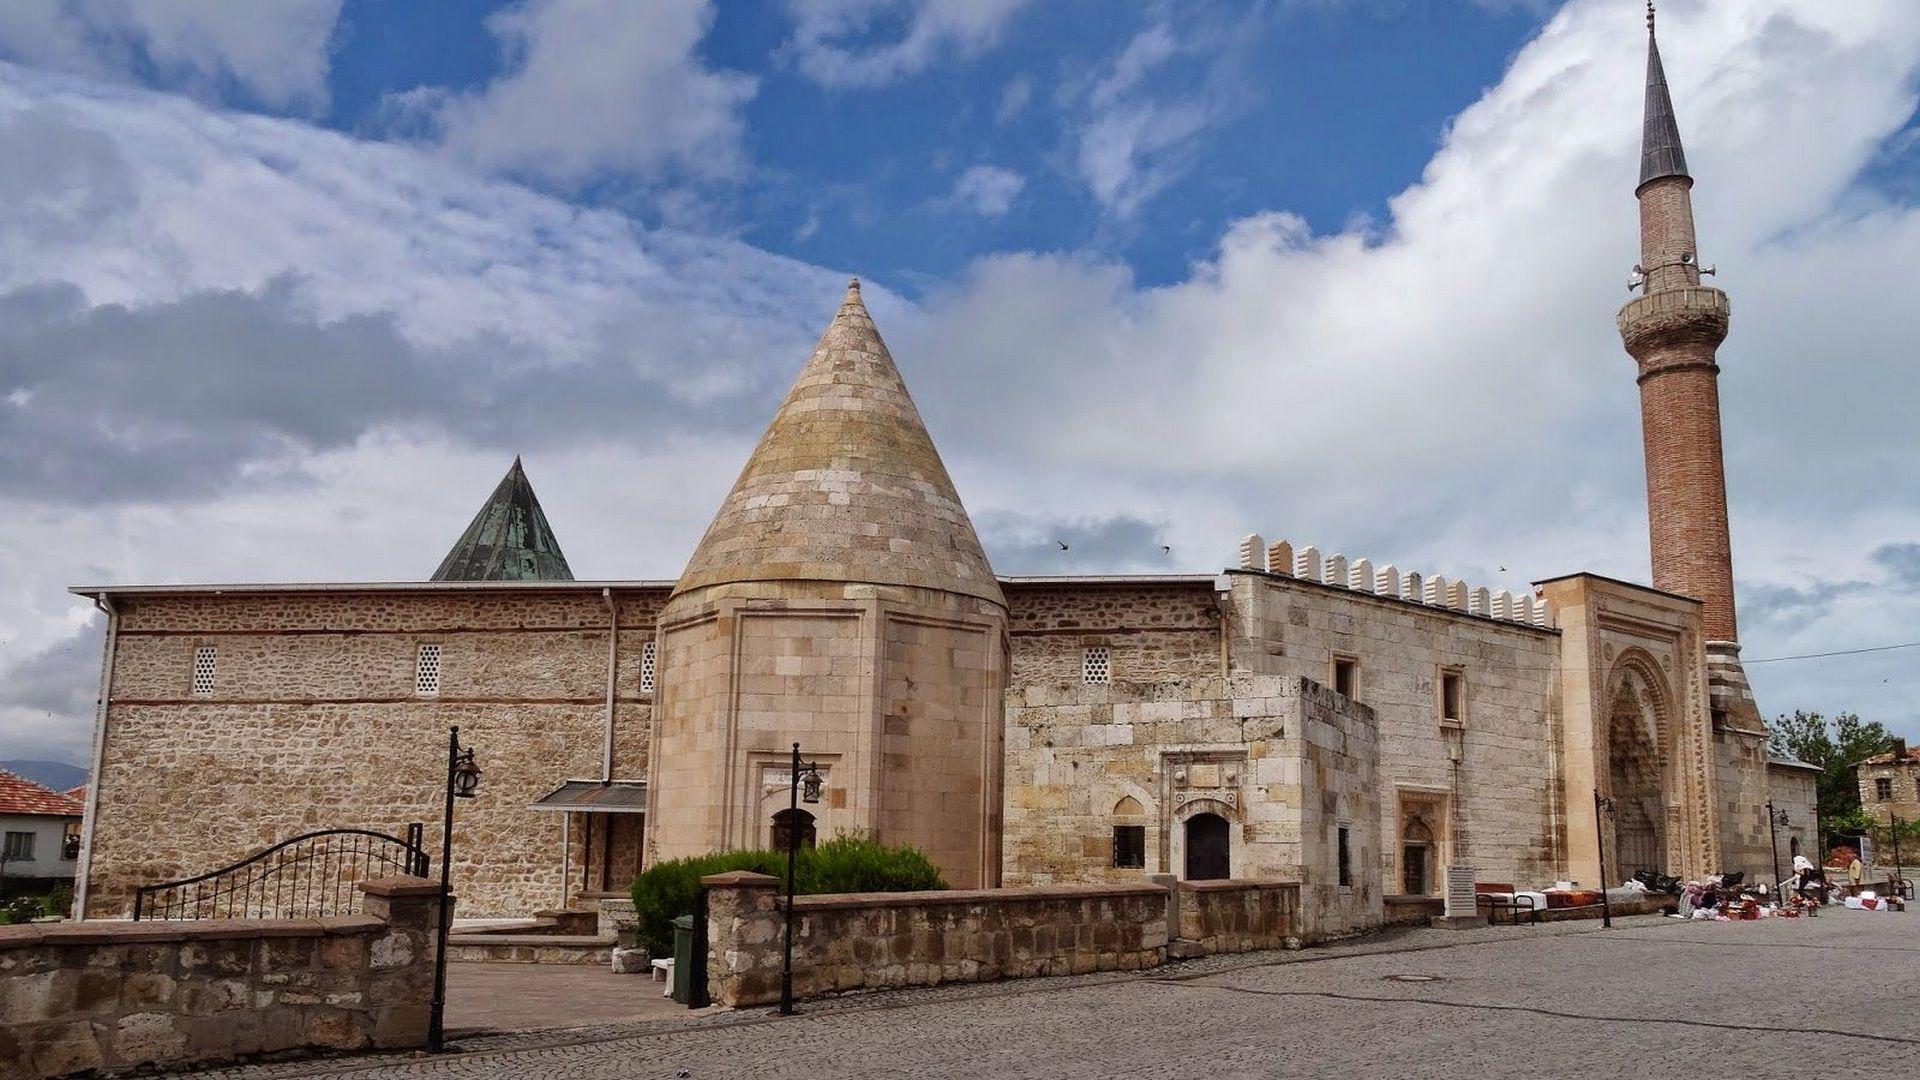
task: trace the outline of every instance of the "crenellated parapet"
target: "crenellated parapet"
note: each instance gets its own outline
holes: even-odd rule
[[[1554,625],[1547,604],[1527,592],[1494,591],[1443,575],[1400,570],[1394,563],[1375,565],[1369,558],[1350,559],[1340,552],[1323,556],[1318,548],[1310,544],[1297,546],[1283,539],[1268,543],[1259,534],[1248,534],[1240,543],[1240,569],[1257,571],[1386,598],[1503,621],[1545,628]]]

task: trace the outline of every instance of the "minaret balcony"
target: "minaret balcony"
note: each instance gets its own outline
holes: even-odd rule
[[[1709,286],[1695,285],[1655,292],[1631,300],[1618,313],[1617,324],[1627,351],[1644,365],[1651,357],[1678,347],[1696,356],[1704,350],[1710,364],[1712,351],[1726,338],[1730,323],[1730,300],[1723,291]]]

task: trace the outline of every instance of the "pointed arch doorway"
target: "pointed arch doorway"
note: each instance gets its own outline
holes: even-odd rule
[[[1613,800],[1605,880],[1615,884],[1642,870],[1667,873],[1666,802],[1662,785],[1662,757],[1656,741],[1660,732],[1657,717],[1631,676],[1620,681],[1610,707],[1608,730],[1608,791]]]

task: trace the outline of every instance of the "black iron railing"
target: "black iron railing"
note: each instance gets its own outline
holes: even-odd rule
[[[428,875],[430,861],[422,842],[423,825],[410,823],[403,838],[364,829],[324,829],[288,839],[226,867],[196,876],[137,888],[133,914],[134,920],[186,920],[206,918],[290,919],[357,913],[360,907],[359,882],[390,874]]]

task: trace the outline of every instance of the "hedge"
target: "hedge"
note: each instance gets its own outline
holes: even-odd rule
[[[911,846],[889,847],[861,835],[843,835],[799,852],[795,867],[795,889],[798,894],[865,892],[909,892],[949,888],[925,853]],[[632,888],[640,942],[653,957],[672,956],[672,919],[693,912],[701,877],[740,869],[785,878],[787,853],[768,850],[738,850],[663,861],[639,874]]]

